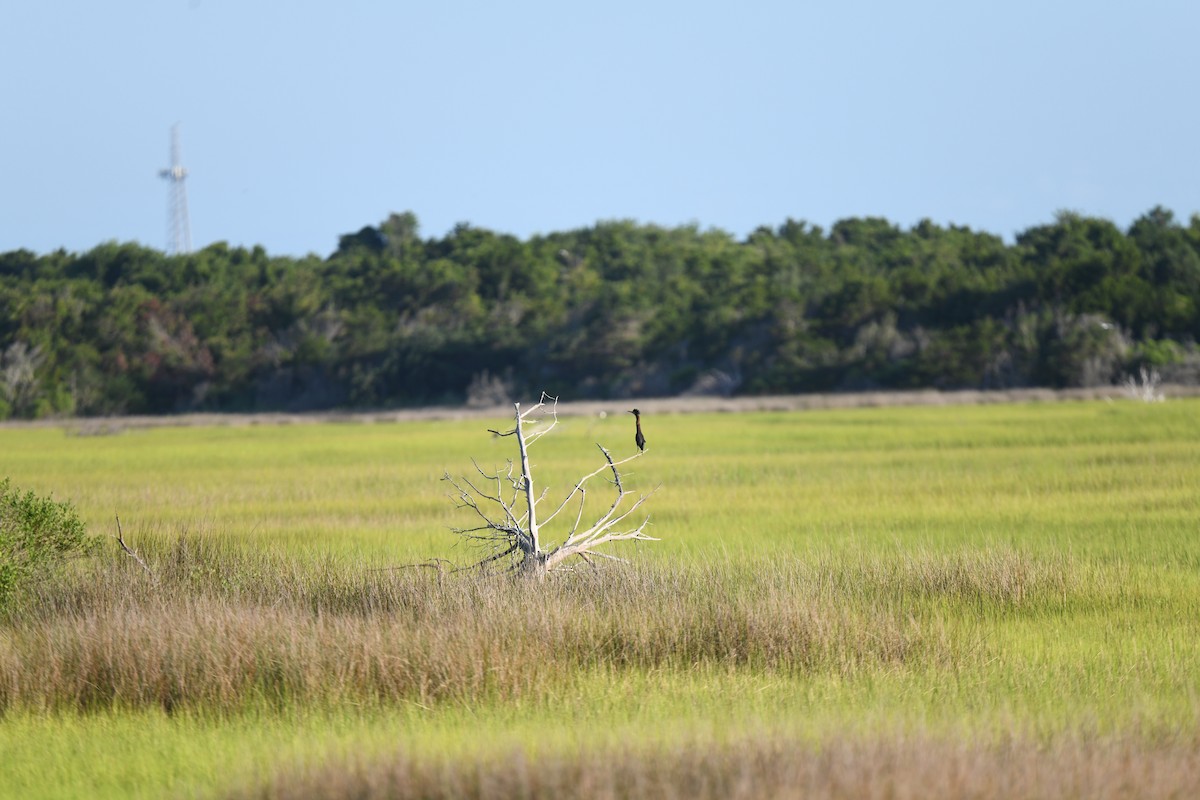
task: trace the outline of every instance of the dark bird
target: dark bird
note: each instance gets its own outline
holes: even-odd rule
[[[645,450],[646,440],[641,428],[640,417],[640,411],[635,408],[627,413],[632,413],[635,417],[636,431],[635,442],[640,452]]]

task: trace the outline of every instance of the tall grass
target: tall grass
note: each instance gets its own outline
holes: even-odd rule
[[[597,676],[634,672],[739,671],[794,680],[829,678],[845,681],[872,674],[971,676],[1017,682],[1028,679],[1027,659],[1002,650],[1027,628],[1063,631],[1057,620],[1067,618],[1080,642],[1142,618],[1120,575],[1084,568],[1069,557],[1043,559],[1008,550],[899,556],[826,554],[753,564],[712,561],[588,570],[538,585],[501,578],[446,576],[415,569],[378,569],[361,564],[311,563],[249,551],[196,536],[143,542],[150,575],[117,553],[63,583],[42,586],[4,620],[6,635],[0,646],[0,710],[102,711],[156,708],[229,714],[259,706],[333,708],[349,703],[372,705],[545,701],[580,690]],[[1150,676],[1197,626],[1159,624],[1141,663],[1128,661],[1120,645],[1082,660],[1078,666],[1101,671],[1116,664]],[[1086,674],[1082,679],[1111,693],[1128,686]],[[1194,654],[1177,663],[1184,676],[1200,675]],[[1070,667],[1058,659],[1041,665],[1047,670]],[[1102,630],[1086,621],[1108,613]],[[1007,670],[996,671],[997,658],[1011,661]]]
[[[0,709],[100,710],[149,708],[235,711],[263,701],[288,705],[509,700],[560,689],[580,674],[627,669],[749,668],[789,675],[851,672],[894,664],[915,668],[947,667],[958,657],[938,614],[913,615],[929,591],[953,603],[992,604],[1000,611],[1056,602],[1075,580],[1065,565],[1039,565],[1014,554],[927,558],[898,568],[864,561],[833,572],[790,558],[761,571],[727,564],[653,565],[580,573],[537,586],[501,578],[439,577],[422,571],[307,564],[257,555],[194,537],[148,547],[149,575],[113,558],[69,583],[44,587],[6,620],[7,635],[0,651]]]

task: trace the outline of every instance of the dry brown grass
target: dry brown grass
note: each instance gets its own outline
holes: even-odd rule
[[[942,406],[1061,402],[1103,399],[1127,399],[1130,395],[1124,385],[1066,389],[1038,388],[940,391],[936,389],[723,397],[715,396],[690,396],[604,400],[564,401],[558,405],[559,416],[594,416],[601,413],[618,413],[634,405],[649,414],[730,413],[914,406]],[[450,420],[510,417],[511,404],[496,406],[436,406],[393,410],[296,413],[270,412],[243,414],[192,413],[188,414],[0,421],[0,429],[30,427],[67,427],[82,435],[109,435],[132,429],[172,426],[206,426],[287,425],[313,423],[383,423],[422,420]],[[1200,386],[1170,384],[1159,387],[1163,396],[1171,398],[1200,396]]]
[[[750,668],[788,674],[849,674],[868,666],[952,669],[958,659],[974,657],[970,642],[950,641],[936,603],[969,604],[998,615],[1046,605],[1076,586],[1070,564],[1038,562],[1016,553],[890,559],[779,561],[755,570],[718,565],[620,567],[600,573],[582,572],[535,586],[517,580],[438,576],[423,570],[377,570],[329,563],[312,566],[240,552],[205,539],[152,542],[146,553],[154,577],[116,555],[65,582],[44,586],[3,622],[0,644],[0,710],[197,709],[227,713],[264,701],[272,705],[502,700],[529,696],[589,670],[676,668]]]
[[[976,737],[953,739],[901,734],[891,737],[833,739],[816,744],[780,738],[762,738],[718,745],[690,743],[663,750],[591,751],[532,759],[517,751],[507,758],[470,762],[413,758],[400,754],[388,759],[347,760],[310,767],[292,765],[262,785],[233,793],[233,798],[394,798],[458,799],[487,798],[661,798],[665,800],[760,800],[767,798],[889,798],[893,800],[947,797],[987,800],[991,798],[1187,798],[1200,796],[1200,743],[1193,739],[1148,741],[1140,737],[1064,736],[1047,745],[1030,739],[982,740]]]

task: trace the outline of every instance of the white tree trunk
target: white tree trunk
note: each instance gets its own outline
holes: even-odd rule
[[[520,411],[520,403],[514,403],[516,427],[516,433],[521,463],[521,480],[525,495],[528,515],[527,520],[527,530],[529,538],[529,552],[535,552],[539,551],[538,530],[534,484],[529,459],[522,418]]]

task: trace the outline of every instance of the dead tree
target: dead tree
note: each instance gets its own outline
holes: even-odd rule
[[[575,556],[591,564],[591,557],[622,560],[597,548],[613,542],[633,540],[658,541],[645,533],[650,518],[636,513],[655,491],[631,499],[619,468],[643,455],[642,451],[615,462],[607,448],[597,444],[605,463],[578,480],[564,499],[544,518],[539,518],[539,506],[546,498],[547,490],[537,493],[528,449],[557,426],[557,399],[543,393],[539,402],[523,412],[519,403],[514,404],[515,428],[504,432],[488,429],[494,436],[515,437],[519,456],[519,473],[513,459],[508,459],[506,468],[490,474],[473,460],[477,476],[454,478],[447,472],[443,478],[454,488],[451,496],[457,507],[471,511],[480,523],[473,527],[453,529],[464,539],[482,546],[489,554],[466,568],[486,570],[496,567],[539,579]],[[589,485],[602,475],[614,493],[610,505],[584,522]],[[547,528],[566,511],[556,542],[547,535]]]

